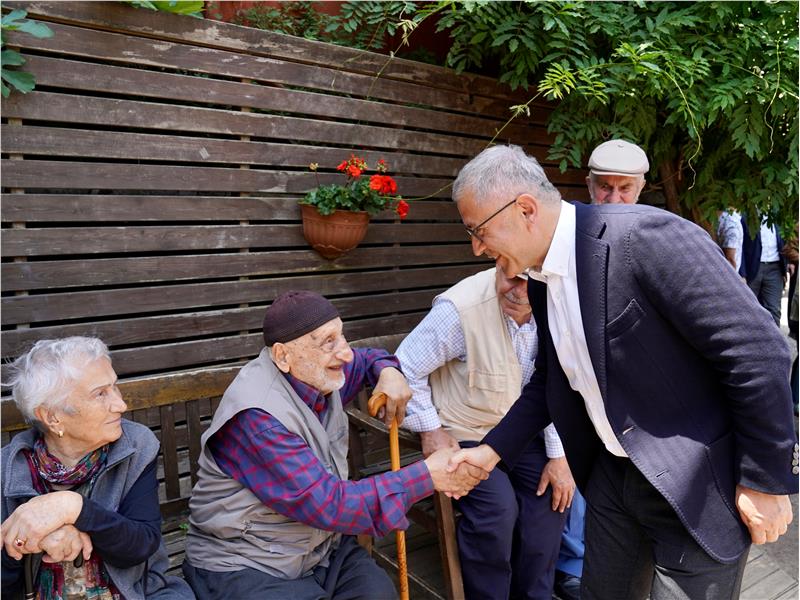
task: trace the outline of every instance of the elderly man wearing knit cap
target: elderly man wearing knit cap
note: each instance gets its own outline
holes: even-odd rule
[[[354,534],[365,533],[378,537],[409,525],[405,515],[411,505],[436,490],[462,496],[488,475],[474,466],[448,474],[446,467],[453,450],[443,450],[397,471],[355,481],[347,481],[348,422],[343,408],[367,382],[388,396],[386,421],[396,415],[401,422],[411,393],[394,357],[379,349],[351,349],[342,334],[342,322],[334,305],[314,292],[298,291],[281,294],[266,311],[263,327],[265,346],[257,358],[245,365],[226,391],[202,440],[197,482],[193,490],[184,574],[199,599],[254,597],[298,600],[359,598],[380,599],[397,597],[390,578],[355,541]]]
[[[588,164],[590,171],[586,179],[591,199],[594,204],[618,203],[633,204],[637,202],[639,195],[645,184],[645,175],[649,170],[649,164],[646,154],[639,146],[621,139],[614,139],[603,143],[596,147],[590,157]]]

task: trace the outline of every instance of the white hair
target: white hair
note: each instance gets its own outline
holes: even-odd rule
[[[40,340],[25,354],[16,359],[11,366],[11,375],[7,385],[12,387],[13,399],[26,421],[43,431],[43,426],[35,417],[35,410],[42,406],[51,409],[59,409],[68,413],[73,413],[74,409],[65,403],[75,383],[81,376],[83,368],[88,364],[102,358],[110,359],[109,351],[106,345],[98,338],[75,336],[67,338]]]
[[[462,168],[453,184],[452,199],[458,203],[465,193],[471,192],[474,201],[479,204],[487,199],[501,195],[509,201],[520,194],[529,193],[542,202],[551,203],[560,202],[561,196],[557,189],[549,182],[543,169],[536,159],[526,154],[522,148],[516,145],[499,145],[484,150]]]

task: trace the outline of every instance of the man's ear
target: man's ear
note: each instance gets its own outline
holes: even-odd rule
[[[517,204],[522,208],[523,214],[529,225],[535,223],[539,215],[539,202],[535,197],[527,193],[523,193],[517,199]]]
[[[274,363],[282,373],[289,373],[292,361],[290,348],[287,347],[285,343],[275,342],[270,348],[271,356]]]

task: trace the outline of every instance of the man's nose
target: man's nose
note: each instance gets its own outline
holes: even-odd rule
[[[617,188],[613,188],[610,194],[607,199],[607,203],[623,203],[623,199],[621,191]]]
[[[340,343],[336,353],[337,358],[343,362],[348,363],[352,362],[354,358],[354,354],[351,348],[344,338],[342,338],[343,343]]]

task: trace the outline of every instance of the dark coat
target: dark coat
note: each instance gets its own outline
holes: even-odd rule
[[[727,263],[717,245],[697,226],[666,211],[638,205],[576,206],[576,267],[582,318],[588,349],[613,432],[635,465],[670,503],[689,532],[710,555],[721,562],[734,562],[751,543],[734,503],[735,483],[778,495],[797,492],[797,479],[792,473],[794,434],[788,373],[790,362],[788,347],[770,316]],[[513,464],[531,436],[553,421],[560,435],[577,484],[583,491],[602,445],[588,417],[582,397],[572,390],[560,365],[548,328],[545,284],[531,280],[528,290],[539,333],[539,348],[534,375],[509,413],[485,438],[507,464]]]
[[[752,238],[746,221],[747,217],[743,213],[742,218],[743,235],[742,258],[739,273],[749,283],[755,279],[760,269],[760,264],[762,249],[760,233],[760,226],[756,233]],[[781,273],[786,273],[787,269],[787,261],[782,251],[784,246],[784,242],[777,227],[775,228]]]

